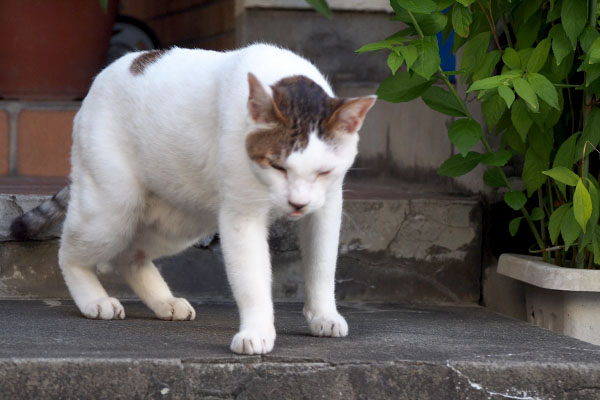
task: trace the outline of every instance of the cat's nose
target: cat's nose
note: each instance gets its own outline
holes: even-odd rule
[[[301,204],[295,203],[291,201],[288,201],[288,204],[293,207],[296,211],[300,211],[301,210],[309,204],[307,203]]]

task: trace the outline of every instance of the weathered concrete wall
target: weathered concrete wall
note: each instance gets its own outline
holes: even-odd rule
[[[480,298],[481,208],[477,199],[442,197],[438,195],[414,197],[397,197],[386,200],[370,200],[352,199],[345,202],[337,277],[337,297],[342,300],[419,303],[463,302],[476,304]],[[58,239],[24,242],[9,241],[5,234],[0,240],[0,297],[17,298],[69,298],[57,264]],[[178,256],[156,261],[174,292],[196,299],[229,299],[230,295],[218,239],[187,250]],[[274,280],[274,298],[285,300],[303,300],[304,291],[300,251],[298,246],[295,224],[288,221],[279,221],[271,228],[271,244]],[[36,197],[36,201],[23,196],[0,196],[0,207],[14,210],[13,215],[20,213],[24,203],[31,208],[44,197]],[[117,275],[100,275],[112,295],[127,298],[132,294]],[[0,225],[0,232],[6,232],[11,218],[5,218]],[[56,227],[54,233],[45,233],[42,237],[49,238],[56,237]]]

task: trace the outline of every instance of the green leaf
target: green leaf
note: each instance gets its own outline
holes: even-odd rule
[[[424,92],[421,96],[424,102],[432,109],[447,115],[454,116],[465,116],[465,115],[460,104],[452,94],[438,86],[432,86]]]
[[[598,220],[600,217],[600,203],[598,195],[598,190],[596,184],[592,181],[588,179],[588,184],[587,188],[589,192],[591,199],[592,209],[592,213],[590,218],[587,224],[587,228],[583,238],[583,242],[587,244],[592,242],[597,230],[598,226]]]
[[[507,205],[513,209],[518,211],[526,204],[527,198],[523,192],[517,191],[511,191],[504,194],[504,200]]]
[[[326,0],[306,0],[317,12],[324,16],[328,18],[332,18],[332,13],[330,9]]]
[[[493,72],[495,67],[499,61],[501,57],[501,53],[497,50],[493,50],[485,54],[479,67],[475,69],[473,75],[472,80],[478,80],[490,76]]]
[[[558,94],[554,85],[543,75],[536,73],[527,73],[527,80],[537,96],[544,101],[549,105],[554,108],[558,110],[560,109],[558,97]]]
[[[549,176],[558,182],[571,186],[576,186],[580,179],[574,172],[569,169],[562,166],[558,166],[548,170],[542,172],[543,174]]]
[[[414,99],[418,97],[426,90],[433,85],[434,80],[428,80],[416,75],[412,77],[408,71],[399,71],[397,74],[387,78],[381,83],[376,93],[377,93],[378,97],[384,100],[396,103],[401,102],[406,102]]]
[[[471,119],[458,119],[452,123],[448,130],[448,135],[451,142],[455,145],[464,158],[468,152],[474,145],[478,143],[482,135],[482,131],[479,123]]]
[[[535,41],[537,37],[538,32],[542,23],[542,16],[541,12],[537,12],[528,20],[528,22],[523,24],[518,28],[516,36],[516,43],[515,48],[519,50],[531,47]]]
[[[501,75],[496,75],[490,77],[478,80],[472,83],[472,84],[467,91],[468,93],[477,90],[481,90],[492,89],[498,87],[501,83],[506,78]]]
[[[515,99],[515,95],[513,91],[510,87],[503,85],[499,85],[498,88],[498,93],[504,100],[506,104],[507,108],[510,108],[513,103]]]
[[[412,70],[419,75],[428,80],[437,70],[441,62],[437,38],[434,36],[427,36],[422,39],[418,39],[413,42],[417,49],[418,53],[418,58],[412,66]]]
[[[571,168],[574,162],[575,154],[575,148],[579,133],[578,133],[571,136],[561,144],[555,156],[553,163],[553,167],[564,167],[568,169]],[[562,183],[557,182],[557,187],[566,198],[566,185]]]
[[[482,163],[486,165],[500,167],[505,165],[512,157],[512,151],[501,149],[494,153],[486,153],[482,159]]]
[[[513,237],[517,234],[520,224],[520,223],[523,218],[524,217],[515,217],[517,218],[513,218],[509,223],[509,231],[512,237],[513,235]]]
[[[520,58],[521,64],[521,69],[524,70],[527,68],[527,65],[532,54],[534,49],[530,47],[519,50],[518,53]]]
[[[464,69],[468,74],[472,73],[476,69],[477,69],[483,59],[488,48],[491,36],[490,32],[486,31],[478,34],[470,38],[466,45],[462,56],[461,69]]]
[[[521,99],[517,99],[513,104],[511,111],[511,120],[515,129],[519,134],[523,142],[525,142],[530,128],[533,122],[528,113],[526,103]]]
[[[586,26],[580,36],[579,39],[582,50],[586,53],[590,51],[590,49],[596,40],[600,37],[600,33],[594,28],[590,26]]]
[[[460,154],[454,155],[444,162],[438,170],[438,174],[445,176],[454,177],[461,176],[471,171],[478,165],[482,158],[482,154],[475,152],[470,152],[464,157]]]
[[[595,64],[600,63],[600,37],[599,37],[593,41],[589,48],[589,55],[587,59],[588,64]]]
[[[556,61],[556,65],[559,65],[566,56],[573,51],[571,47],[571,44],[561,24],[556,24],[558,25],[554,25],[550,31],[549,35],[552,39],[552,48]]]
[[[525,144],[520,135],[514,127],[515,126],[509,126],[504,135],[504,137],[509,146],[520,155],[524,157],[527,149]]]
[[[463,5],[456,3],[453,8],[451,17],[452,19],[452,24],[455,31],[459,36],[465,37],[469,37],[469,30],[472,19],[471,13],[469,9]]]
[[[594,146],[598,146],[600,139],[600,108],[594,105],[591,110],[581,136],[577,143],[575,150],[575,161],[581,160],[583,156],[587,156],[594,150]],[[584,146],[585,148],[585,155],[584,152]]]
[[[566,1],[563,1],[561,12],[561,18],[564,30],[571,43],[572,50],[576,48],[577,40],[580,34],[586,25],[588,14],[588,2],[585,0],[570,0]]]
[[[548,229],[550,234],[550,238],[553,245],[555,245],[557,241],[559,235],[562,222],[565,215],[570,210],[571,206],[570,204],[563,204],[552,213],[549,220]]]
[[[575,161],[575,153],[576,143],[580,133],[576,133],[563,142],[559,148],[554,158],[553,167],[561,166],[566,168],[570,168]]]
[[[387,59],[387,63],[393,75],[394,74],[395,74],[402,64],[404,60],[402,56],[399,52],[391,51]]]
[[[418,51],[417,49],[414,45],[410,44],[405,46],[400,46],[397,48],[400,53],[403,57],[405,61],[407,68],[407,70],[411,70],[410,69],[418,57]]]
[[[503,55],[502,54],[502,59],[505,65],[509,67],[511,69],[519,69],[521,68],[521,64],[519,54],[513,48],[509,47],[507,48],[506,48]]]
[[[443,30],[447,23],[448,17],[440,12],[437,12],[429,14],[416,14],[415,17],[424,35],[435,35],[439,32]]]
[[[489,186],[495,188],[506,187],[506,183],[503,178],[500,172],[499,168],[489,168],[484,172],[483,179],[484,183]]]
[[[466,7],[467,7],[476,1],[474,0],[455,0],[459,3]]]
[[[497,124],[504,113],[506,109],[506,104],[502,99],[497,93],[493,93],[493,94],[482,101],[481,107],[484,118],[487,125],[490,130],[494,128]]]
[[[542,69],[547,60],[548,56],[551,46],[551,42],[549,38],[545,38],[536,46],[531,55],[528,62],[527,67],[527,72],[533,73],[537,72]]]
[[[526,152],[525,157],[525,161],[523,166],[522,179],[527,191],[529,197],[544,184],[547,178],[541,171],[548,169],[549,161],[549,155],[541,154],[530,147]]]
[[[535,207],[532,211],[530,215],[530,218],[534,221],[538,221],[544,219],[545,215],[544,211],[539,207]]]
[[[523,78],[517,77],[511,81],[516,92],[527,104],[534,112],[539,112],[539,103],[536,94],[530,84]]]
[[[536,126],[533,126],[529,133],[528,144],[529,144],[529,148],[538,153],[538,155],[549,163],[551,153],[554,147],[554,132],[551,130],[547,130],[545,131]],[[550,168],[548,166],[546,169]]]
[[[393,39],[387,39],[382,41],[371,43],[365,44],[354,52],[360,53],[376,51],[383,49],[393,49],[394,45],[403,43],[399,40]]]
[[[586,227],[587,223],[591,216],[592,212],[592,204],[591,197],[589,193],[582,180],[580,178],[577,183],[574,195],[573,202],[573,206],[574,214],[575,218],[579,224],[582,228],[584,233],[586,232]]]
[[[581,227],[575,218],[574,212],[572,207],[569,207],[562,220],[560,229],[562,238],[565,243],[565,249],[567,250],[574,242],[578,237],[581,231]]]
[[[600,265],[600,230],[597,229],[593,237],[593,245],[594,263],[598,265],[599,263]]]
[[[436,11],[436,4],[431,0],[391,0],[402,7],[409,11],[414,13],[427,14]]]
[[[433,13],[421,14],[416,13],[412,16],[417,22],[425,36],[434,35],[443,30],[447,23],[448,17],[440,12],[431,12]],[[397,16],[391,19],[401,21],[412,26],[413,21],[409,13],[403,8],[399,6],[395,0],[391,0],[391,4]]]

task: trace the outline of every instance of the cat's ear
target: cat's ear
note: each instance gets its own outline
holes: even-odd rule
[[[367,113],[374,104],[377,98],[375,95],[362,97],[345,99],[343,103],[337,109],[329,119],[327,124],[329,130],[336,132],[355,133],[360,129]]]
[[[248,103],[248,109],[250,117],[254,122],[261,123],[271,123],[281,121],[283,117],[275,105],[271,96],[266,91],[260,82],[254,74],[248,73],[249,94]]]

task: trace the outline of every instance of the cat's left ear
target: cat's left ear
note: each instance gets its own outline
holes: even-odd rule
[[[249,94],[248,103],[247,103],[249,114],[253,121],[259,123],[270,123],[284,120],[284,119],[277,107],[274,103],[272,98],[266,91],[256,76],[252,73],[248,73]]]
[[[343,103],[333,114],[329,119],[327,124],[330,131],[338,131],[348,133],[355,133],[360,129],[367,113],[374,104],[377,98],[375,95],[362,97],[345,99]]]

